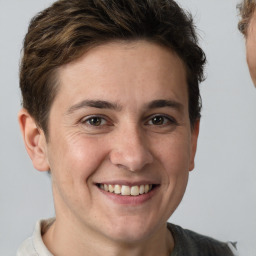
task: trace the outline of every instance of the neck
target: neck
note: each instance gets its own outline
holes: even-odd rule
[[[157,255],[162,256],[169,256],[174,247],[174,241],[170,231],[168,230],[166,224],[149,237],[137,242],[114,241],[107,237],[97,234],[88,228],[80,228],[76,229],[77,225],[69,225],[69,221],[60,223],[57,219],[43,235],[43,240],[46,246],[53,255],[68,256],[66,255],[79,256],[96,256],[101,255],[110,256],[120,256],[118,255],[126,256],[130,255],[137,256],[153,256]],[[77,226],[81,227],[81,224]]]

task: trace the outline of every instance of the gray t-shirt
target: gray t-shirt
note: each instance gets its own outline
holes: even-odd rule
[[[168,223],[168,228],[171,232],[174,238],[175,244],[174,249],[170,256],[237,256],[236,250],[231,243],[226,243],[220,242],[209,237],[203,236],[191,231],[183,229],[176,225]],[[17,253],[17,256],[53,256],[48,250],[44,244],[42,239],[42,235],[49,227],[54,221],[54,219],[47,220],[42,220],[37,222],[33,235],[29,238],[23,242]]]
[[[175,246],[173,251],[170,256],[238,256],[235,246],[235,244],[229,242],[227,243],[221,242],[209,237],[201,235],[192,231],[184,229],[179,226],[169,223],[168,224],[168,228],[171,232],[174,238]]]

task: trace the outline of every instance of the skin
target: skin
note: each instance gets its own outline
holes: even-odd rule
[[[253,82],[256,88],[256,85],[256,43],[256,11],[255,11],[250,21],[247,32],[246,41],[247,59],[247,61],[251,77]]]
[[[199,128],[199,120],[191,130],[188,108],[188,97],[185,68],[180,58],[168,49],[145,41],[136,42],[115,42],[96,47],[87,52],[79,59],[60,68],[58,72],[59,90],[51,108],[49,119],[49,140],[46,141],[44,134],[36,125],[32,117],[24,109],[19,112],[19,120],[26,147],[36,169],[43,171],[51,169],[53,191],[56,213],[56,220],[43,237],[44,243],[54,255],[72,255],[77,256],[88,255],[169,255],[174,247],[174,241],[171,233],[167,230],[166,223],[179,204],[186,189],[189,173],[193,169]],[[157,188],[151,191],[150,196],[125,199],[108,192],[103,192],[96,183],[118,184],[157,183]],[[99,118],[96,126],[92,121],[91,116]],[[154,123],[155,117],[161,122]],[[112,103],[103,105],[102,101]],[[154,104],[161,99],[161,104]]]

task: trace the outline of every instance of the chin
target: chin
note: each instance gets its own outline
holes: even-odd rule
[[[108,231],[112,230],[111,231],[108,235],[112,240],[122,243],[130,244],[134,244],[142,241],[147,239],[153,232],[154,228],[152,225],[148,225],[143,221],[141,219],[139,223],[135,221],[123,220],[123,222],[118,224],[117,222],[111,229],[108,230]]]
[[[120,243],[127,244],[134,244],[142,242],[142,241],[147,239],[149,236],[148,232],[138,232],[134,230],[129,230],[125,229],[127,230],[120,231],[110,235],[111,240],[113,240]]]

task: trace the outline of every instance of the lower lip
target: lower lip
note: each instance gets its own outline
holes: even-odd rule
[[[159,188],[159,186],[157,186],[149,192],[147,193],[136,196],[122,196],[122,195],[109,192],[107,192],[99,188],[98,188],[101,193],[102,193],[108,198],[118,204],[125,205],[129,205],[133,206],[140,205],[146,202],[152,198],[157,192]]]

